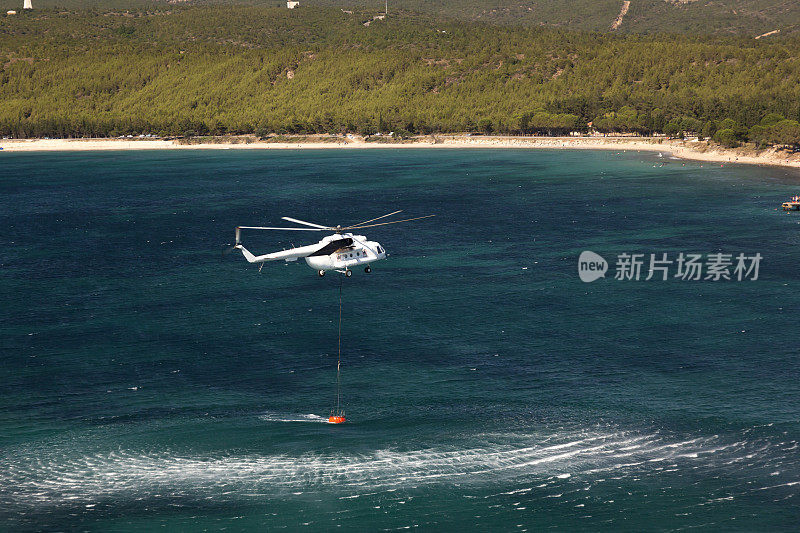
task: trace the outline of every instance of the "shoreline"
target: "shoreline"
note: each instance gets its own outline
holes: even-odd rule
[[[462,134],[416,137],[410,140],[398,141],[384,137],[370,141],[354,136],[303,136],[293,140],[280,137],[280,141],[259,140],[254,137],[224,137],[191,140],[137,139],[0,139],[0,154],[7,152],[65,151],[146,150],[160,150],[183,149],[207,150],[242,149],[252,150],[325,149],[484,148],[620,150],[639,150],[665,152],[681,159],[711,162],[764,165],[800,168],[800,154],[773,149],[755,150],[751,148],[726,149],[703,141],[644,137],[549,137],[467,136]]]

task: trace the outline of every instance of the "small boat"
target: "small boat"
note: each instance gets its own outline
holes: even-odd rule
[[[794,196],[789,201],[782,203],[782,209],[785,211],[800,211],[800,196]]]

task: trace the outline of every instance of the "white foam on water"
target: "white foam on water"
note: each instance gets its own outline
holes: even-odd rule
[[[544,436],[508,434],[505,444],[498,444],[501,434],[467,448],[431,448],[402,451],[382,448],[366,454],[312,453],[300,455],[184,455],[167,452],[147,453],[131,450],[117,450],[81,454],[64,447],[42,448],[33,453],[30,449],[0,456],[0,506],[13,505],[17,507],[64,504],[70,502],[95,505],[104,500],[115,500],[121,497],[136,500],[183,497],[191,498],[240,499],[255,495],[288,495],[323,489],[345,492],[340,498],[351,499],[376,493],[437,483],[464,483],[473,485],[512,481],[536,482],[525,486],[532,488],[502,493],[507,495],[548,487],[566,487],[601,473],[611,473],[610,479],[636,479],[648,475],[663,475],[664,469],[731,468],[722,466],[735,460],[743,461],[757,449],[774,461],[784,459],[785,448],[768,450],[766,444],[741,441],[725,445],[718,436],[682,440],[655,434],[621,432],[575,432]],[[272,422],[325,422],[324,418],[313,414],[292,416],[268,413],[259,417]],[[551,497],[570,493],[556,488]],[[774,466],[765,464],[765,476],[774,470]],[[774,487],[793,487],[793,480]]]
[[[307,422],[316,423],[326,423],[328,422],[327,418],[314,414],[306,414],[266,413],[257,417],[261,420],[272,422],[284,422],[309,423]]]

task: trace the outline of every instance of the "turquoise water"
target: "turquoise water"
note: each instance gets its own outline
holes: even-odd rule
[[[682,162],[645,153],[502,150],[335,150],[1,154],[0,159],[0,270],[2,369],[0,373],[0,529],[116,531],[256,529],[322,530],[465,529],[528,530],[796,530],[800,519],[800,426],[797,298],[800,215],[780,213],[775,206],[800,190],[798,175],[781,169]],[[342,394],[349,421],[340,427],[323,423],[335,399],[337,293],[341,277],[331,273],[321,279],[302,262],[266,264],[261,272],[237,254],[221,255],[236,225],[275,225],[283,215],[329,224],[358,222],[399,208],[409,217],[435,213],[437,218],[364,231],[388,250],[389,258],[344,280]],[[757,281],[621,281],[613,279],[615,257],[621,253],[759,253],[763,256]],[[245,243],[258,254],[315,241],[319,234],[247,233]],[[601,253],[612,265],[606,278],[587,285],[577,277],[577,257],[583,249]]]

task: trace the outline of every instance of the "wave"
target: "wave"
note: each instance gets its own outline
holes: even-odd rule
[[[676,439],[657,434],[616,433],[577,433],[554,436],[506,435],[507,444],[484,443],[481,447],[404,450],[383,449],[364,454],[310,453],[297,456],[252,454],[239,456],[183,455],[166,452],[147,453],[122,450],[81,454],[55,451],[6,455],[0,463],[0,507],[27,506],[42,504],[79,503],[90,505],[122,497],[140,500],[165,494],[175,497],[243,498],[317,490],[347,491],[348,497],[370,490],[393,490],[442,483],[483,485],[516,481],[533,481],[541,486],[626,478],[640,479],[645,476],[685,470],[697,475],[705,469],[718,475],[725,469],[745,471],[751,478],[762,471],[767,478],[777,469],[797,474],[796,442],[769,443],[765,441],[725,440],[718,436],[684,439]],[[293,417],[280,417],[274,421],[316,421],[316,414]],[[772,477],[762,485],[795,487]]]
[[[257,417],[261,420],[272,422],[299,422],[326,423],[328,422],[327,418],[314,414],[303,414],[299,415],[293,414],[266,413]]]

